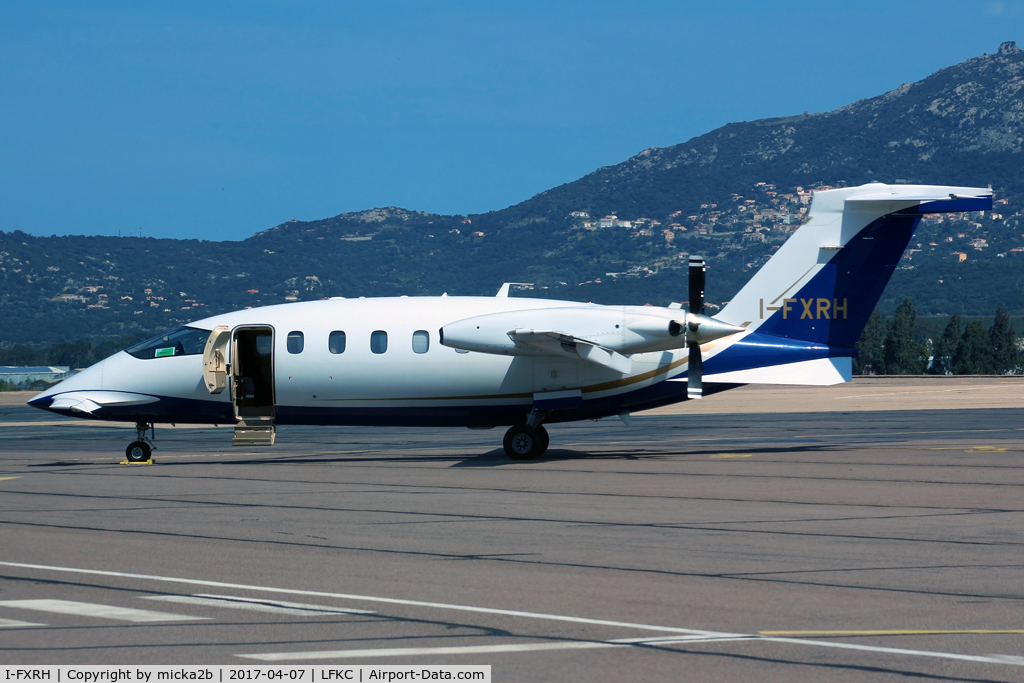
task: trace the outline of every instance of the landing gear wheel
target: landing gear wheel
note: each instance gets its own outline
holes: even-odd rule
[[[126,459],[130,462],[145,462],[151,459],[151,447],[145,441],[134,441],[126,449]]]
[[[503,442],[505,452],[512,460],[531,460],[539,456],[543,451],[542,445],[546,441],[537,429],[524,424],[511,427],[506,433]]]

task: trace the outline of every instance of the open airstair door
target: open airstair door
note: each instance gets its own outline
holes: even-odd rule
[[[203,363],[203,376],[205,385],[211,394],[221,394],[228,386],[228,348],[231,338],[230,328],[225,325],[219,325],[212,330],[205,345]]]
[[[274,329],[268,326],[246,326],[235,328],[232,334],[231,363],[231,397],[237,422],[233,442],[237,446],[273,446],[275,436],[274,417],[275,388],[274,383]]]

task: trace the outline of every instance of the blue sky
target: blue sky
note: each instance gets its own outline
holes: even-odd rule
[[[922,78],[939,69],[998,48],[1001,41],[1024,39],[1024,2],[644,2],[275,2],[61,2],[0,0],[0,230],[40,234],[115,234],[142,229],[143,235],[236,240],[294,217],[304,221],[382,205],[463,215],[503,208],[649,147],[674,145],[730,122],[832,109]]]

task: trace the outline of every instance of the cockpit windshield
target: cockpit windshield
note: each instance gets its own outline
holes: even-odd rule
[[[187,355],[198,355],[203,354],[206,342],[210,335],[210,331],[188,327],[180,327],[151,338],[126,349],[127,353],[139,359],[148,359]]]

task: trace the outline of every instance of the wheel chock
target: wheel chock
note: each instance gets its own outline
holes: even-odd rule
[[[121,461],[119,464],[122,465],[149,465],[156,464],[155,459],[150,459],[145,461],[137,462],[133,462],[126,460]]]

